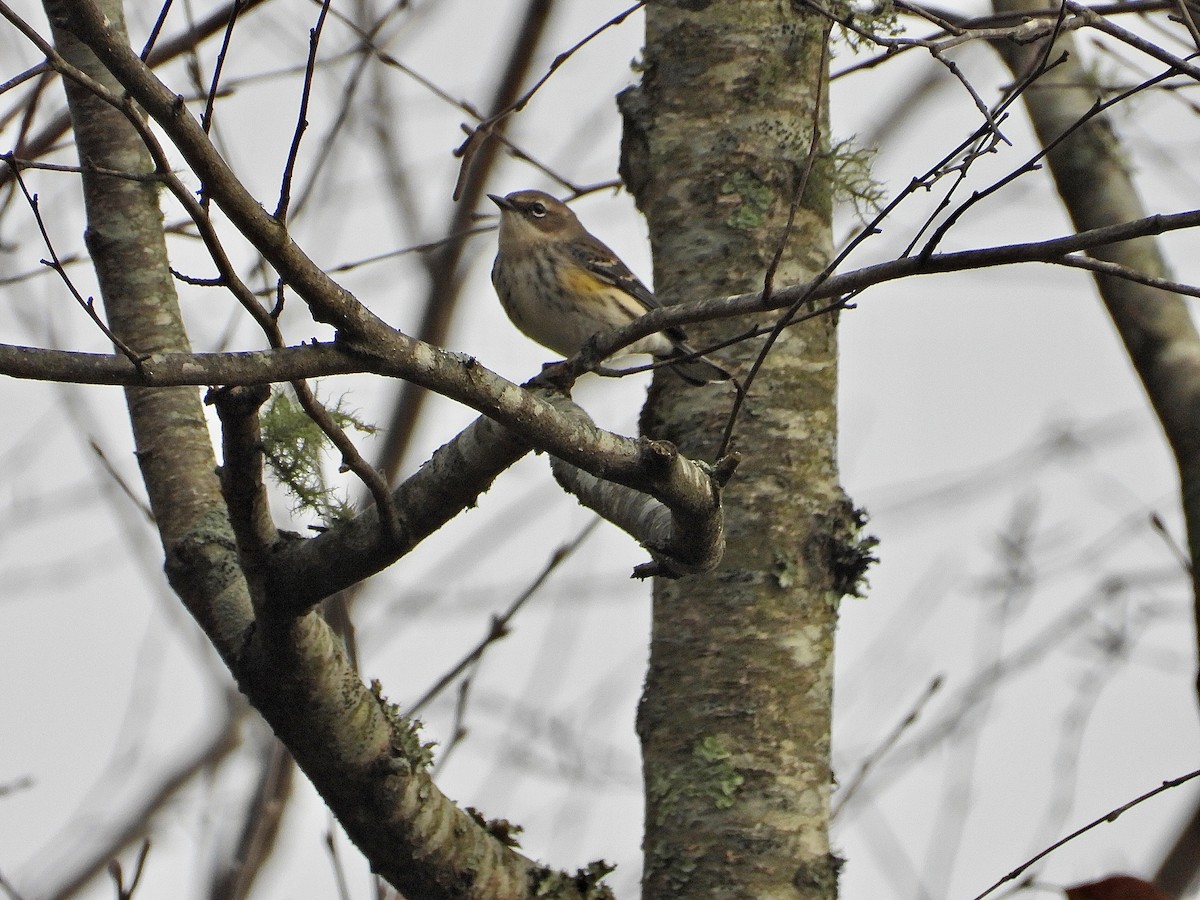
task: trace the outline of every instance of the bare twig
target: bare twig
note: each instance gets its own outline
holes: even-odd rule
[[[963,37],[969,33],[966,29],[956,27],[944,20],[936,19],[951,36],[948,40],[941,40],[914,38],[900,38],[877,34],[859,26],[852,12],[843,13],[823,6],[816,0],[802,0],[805,5],[860,37],[893,52],[910,47],[923,47],[961,83],[984,118],[988,131],[1004,142],[1009,143],[999,130],[998,121],[994,119],[992,113],[957,65],[944,54],[946,50],[963,42]],[[971,35],[971,39],[978,39],[978,35]],[[924,13],[924,17],[930,17],[930,13]]]
[[[352,900],[345,871],[337,848],[336,836],[331,824],[325,835],[325,845],[329,856],[337,887],[339,900]]]
[[[307,114],[311,93],[317,53],[321,36],[329,7],[329,0],[323,1],[316,25],[309,31],[309,49],[296,124],[285,165],[282,179],[279,199],[274,216],[281,223],[286,221],[291,195],[292,180],[303,134],[308,125]]]
[[[139,57],[144,61],[148,59],[152,50],[160,35],[173,4],[173,0],[165,0],[161,8],[158,16],[144,45]]]
[[[1056,850],[1085,833],[1105,823],[1113,822],[1128,810],[1166,791],[1180,786],[1200,776],[1200,770],[1195,770],[1185,775],[1164,782],[1159,786],[1116,808],[1085,825],[1046,848],[1010,872],[972,900],[982,900],[1007,882],[1016,879],[1032,866]]]
[[[1099,15],[1088,7],[1073,0],[1063,0],[1063,6],[1073,14],[1081,18],[1088,26],[1114,38],[1170,67],[1173,73],[1184,74],[1195,80],[1200,81],[1200,68],[1184,59],[1168,52],[1160,46],[1137,35]]]
[[[377,263],[414,253],[427,253],[441,249],[450,244],[468,237],[495,231],[495,225],[484,225],[471,227],[436,240],[388,251],[360,259],[347,262],[331,267],[327,270],[330,274],[348,272],[360,267]]]
[[[541,571],[527,588],[517,596],[505,611],[499,615],[493,616],[487,633],[458,663],[453,666],[404,713],[408,717],[416,716],[423,708],[466,670],[476,665],[490,645],[508,636],[509,632],[508,626],[512,619],[545,583],[551,574],[567,559],[573,554],[603,520],[595,516],[573,539],[555,550]]]
[[[466,711],[474,682],[473,675],[467,674],[459,684],[453,717],[450,729],[450,736],[438,756],[436,767],[436,771],[442,770],[448,762],[453,751],[462,744],[468,734],[468,729],[465,724]]]
[[[1068,254],[1052,262],[1053,264],[1071,268],[1077,268],[1108,275],[1132,282],[1187,296],[1200,297],[1200,286],[1193,285],[1139,272],[1121,264],[1091,257],[1072,254]]]
[[[927,256],[933,252],[956,222],[972,207],[1023,175],[1039,170],[1041,161],[1047,157],[1053,149],[1066,140],[1094,118],[1115,105],[1167,79],[1175,74],[1171,69],[1160,73],[1104,101],[1097,101],[1087,113],[1077,118],[1054,139],[1045,143],[1043,147],[1020,166],[984,189],[974,192],[970,198],[962,203],[934,232],[921,250],[919,256]]]
[[[1190,6],[1185,0],[1173,0],[1176,11],[1179,19],[1187,29],[1197,47],[1200,48],[1200,28],[1197,23]]]
[[[63,173],[80,174],[87,172],[130,181],[146,183],[162,181],[161,175],[157,172],[140,173],[97,166],[86,166],[48,163],[7,154],[0,154],[1,158],[10,165],[18,169],[31,169]]]
[[[145,358],[127,346],[109,327],[96,310],[94,298],[89,297],[85,300],[76,288],[57,255],[40,211],[37,195],[29,191],[17,165],[10,159],[8,154],[0,154],[0,158],[6,162],[13,173],[17,184],[29,205],[50,258],[39,260],[42,264],[53,270],[60,276],[71,295],[116,348],[141,372]]]
[[[1161,538],[1184,573],[1191,577],[1193,573],[1193,563],[1189,558],[1187,552],[1175,539],[1168,529],[1166,524],[1156,511],[1150,515],[1150,521],[1151,527]]]
[[[234,0],[230,5],[226,22],[221,46],[218,52],[204,110],[200,118],[201,127],[205,133],[210,133],[214,111],[214,107],[218,89],[233,31],[239,15],[245,4],[244,0]]]
[[[394,501],[385,477],[362,456],[354,443],[342,428],[338,425],[324,405],[319,402],[310,387],[303,381],[295,381],[291,384],[303,409],[325,434],[341,454],[344,467],[353,472],[365,485],[380,512],[380,525],[389,542],[394,545],[400,545],[404,542],[401,514]]]
[[[830,821],[834,820],[856,794],[870,773],[887,753],[897,744],[900,739],[917,721],[921,713],[928,705],[944,683],[943,677],[939,675],[934,677],[925,690],[905,716],[881,742],[878,747],[864,758],[853,778],[838,793],[830,813]]]
[[[640,0],[598,27],[575,44],[555,57],[544,75],[529,89],[512,103],[494,113],[474,128],[461,146],[455,152],[463,159],[454,193],[454,200],[459,199],[477,152],[498,124],[510,115],[523,109],[555,72],[579,50],[605,31],[622,23],[631,15],[645,5],[648,0]]]
[[[124,883],[123,869],[119,861],[114,858],[110,863],[108,869],[111,878],[113,879],[118,900],[131,900],[143,874],[146,860],[150,847],[150,841],[147,837],[142,842],[136,861],[132,880],[127,887]]]
[[[29,776],[22,776],[11,781],[0,783],[0,799],[23,790],[26,790],[34,786],[35,782],[33,778]]]
[[[89,445],[107,476],[114,482],[122,493],[150,524],[154,524],[154,514],[143,498],[139,496],[116,468],[112,464],[107,455],[94,438],[89,440]]]
[[[25,82],[41,75],[50,70],[48,63],[42,62],[0,84],[0,95],[17,87]]]

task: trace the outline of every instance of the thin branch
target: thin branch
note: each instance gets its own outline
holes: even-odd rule
[[[1177,281],[1136,271],[1127,266],[1110,261],[1072,254],[1068,254],[1056,260],[1048,261],[1053,264],[1071,268],[1076,268],[1116,277],[1121,279],[1178,294],[1200,298],[1200,287]]]
[[[1180,567],[1181,571],[1191,577],[1195,576],[1193,564],[1186,551],[1174,538],[1159,513],[1155,512],[1150,515],[1150,523],[1152,528],[1160,537]]]
[[[1099,15],[1091,9],[1072,0],[1063,0],[1064,7],[1083,20],[1087,25],[1122,42],[1170,67],[1173,72],[1187,75],[1195,80],[1200,81],[1200,68],[1185,60],[1168,52],[1158,45],[1146,40]]]
[[[316,25],[309,31],[309,49],[296,124],[288,154],[281,183],[279,200],[273,217],[281,223],[286,222],[291,195],[291,187],[295,167],[303,134],[308,126],[307,113],[311,95],[317,53],[321,35],[327,16],[330,0],[323,1]]]
[[[340,900],[351,900],[352,896],[350,892],[346,875],[336,844],[336,836],[332,826],[326,831],[324,842],[329,856],[337,887],[337,895]]]
[[[933,678],[925,690],[905,716],[884,739],[875,750],[864,758],[853,778],[840,789],[830,811],[830,821],[834,820],[856,794],[871,772],[891,749],[896,746],[900,739],[917,721],[921,713],[928,705],[944,683],[943,677],[939,675]]]
[[[146,861],[150,847],[150,841],[147,837],[142,842],[136,861],[132,881],[125,887],[122,867],[119,861],[114,859],[109,863],[108,871],[115,884],[118,900],[131,900],[143,874]]]
[[[91,438],[88,443],[105,473],[117,486],[120,491],[141,514],[149,524],[154,525],[155,521],[153,512],[142,497],[138,495],[124,477],[111,462],[103,449],[95,439]]]
[[[1040,168],[1040,164],[1055,148],[1074,134],[1094,118],[1115,105],[1173,76],[1174,71],[1166,70],[1104,101],[1096,101],[1086,113],[1078,117],[1056,137],[1048,142],[1020,166],[982,190],[974,192],[971,197],[960,205],[934,232],[918,255],[927,255],[933,252],[956,222],[972,207],[1022,176]],[[1051,47],[1052,43],[1048,40],[1046,47]]]
[[[48,62],[42,62],[37,64],[29,69],[0,84],[0,94],[6,93],[27,81],[39,76],[51,70]]]
[[[843,298],[879,284],[920,275],[947,274],[1003,265],[1042,263],[1101,269],[1107,274],[1156,285],[1167,284],[1144,274],[1082,261],[1073,254],[1141,237],[1200,227],[1200,209],[1186,212],[1152,216],[1041,241],[935,254],[927,259],[906,257],[815,280],[778,289],[764,307],[762,291],[678,304],[654,310],[627,326],[600,336],[595,349],[606,356],[664,327],[735,317],[790,306],[799,298],[837,300],[804,316],[823,315],[848,306]],[[357,353],[342,343],[312,343],[264,350],[225,353],[153,354],[144,359],[141,371],[132,369],[126,361],[108,354],[93,354],[0,344],[0,374],[24,379],[92,384],[148,386],[275,383],[319,376],[368,372],[412,378],[411,373],[380,358]],[[499,413],[500,391],[463,392],[441,385],[443,394],[490,415]],[[578,357],[555,365],[568,371],[585,370]],[[1200,293],[1197,287],[1173,284],[1174,289],[1193,295]],[[468,358],[441,351],[462,366]],[[748,332],[730,340],[736,342],[763,332]],[[496,385],[515,386],[495,375]],[[622,372],[641,371],[646,367],[634,367]],[[476,371],[487,371],[475,362]]]
[[[173,0],[165,0],[161,8],[158,16],[155,22],[139,56],[144,62],[148,59],[160,35],[173,4]]]
[[[369,62],[380,52],[373,42],[377,29],[381,28],[391,11],[382,18],[368,31],[364,32],[350,20],[330,8],[330,13],[347,24],[360,35],[360,46],[349,54],[357,56],[354,68],[341,86],[339,107],[318,143],[308,167],[306,181],[293,204],[288,207],[297,216],[315,195],[323,172],[334,156],[339,141],[346,133],[346,126],[354,109],[354,103]],[[391,116],[377,118],[377,129],[385,131]]]
[[[1168,790],[1175,788],[1200,776],[1200,770],[1196,770],[1183,776],[1164,782],[1159,786],[1116,808],[1080,828],[1046,848],[1010,872],[972,900],[982,900],[1007,882],[1017,878],[1036,863],[1061,847],[1102,824],[1113,822],[1128,810]]]
[[[993,110],[989,121],[1003,121],[1008,109],[1039,79],[1064,62],[1065,54],[1052,61],[1051,56],[1055,41],[1066,27],[1067,19],[1065,8],[1060,8],[1048,30],[1048,35],[1034,63],[1004,94]],[[959,188],[966,184],[968,171],[973,162],[996,148],[998,131],[988,134],[982,126],[963,147],[968,147],[961,162],[944,171],[938,170],[939,177],[951,171],[957,171],[957,177],[955,181],[913,236],[902,255],[910,255],[926,231],[933,227],[935,221],[950,205],[952,198]],[[1019,39],[1029,40],[1027,35]],[[1019,40],[1015,35],[1010,39]]]
[[[459,200],[475,155],[497,125],[510,115],[523,109],[555,72],[579,50],[605,31],[622,23],[631,15],[645,5],[648,0],[639,0],[634,5],[613,17],[566,50],[556,56],[543,76],[528,90],[511,104],[493,114],[476,126],[454,154],[463,158],[453,196],[455,200]]]
[[[11,161],[8,154],[0,154],[0,158],[6,162],[13,173],[14,177],[32,212],[50,258],[39,260],[45,265],[53,270],[60,276],[71,295],[116,348],[138,369],[142,367],[144,358],[129,347],[112,331],[96,310],[94,298],[90,297],[85,300],[76,288],[57,255],[40,211],[37,195],[29,191],[15,163]]]
[[[414,253],[427,253],[441,249],[450,244],[472,236],[494,232],[497,227],[493,225],[474,226],[445,236],[436,240],[384,252],[333,266],[327,270],[330,274],[348,272],[360,267],[377,263]]]
[[[22,776],[7,782],[0,783],[0,799],[24,790],[32,788],[36,783],[34,779],[29,776]]]
[[[210,85],[206,99],[205,108],[200,118],[201,127],[206,134],[210,133],[214,111],[215,101],[233,31],[240,13],[245,4],[244,0],[233,0],[229,8],[221,46],[218,52]]]
[[[468,734],[468,730],[465,724],[465,716],[474,683],[473,676],[469,674],[461,680],[459,686],[450,731],[449,739],[441,750],[436,764],[439,771],[445,767],[453,751],[462,744]]]
[[[219,353],[152,353],[143,359],[140,369],[132,367],[126,358],[110,354],[88,353],[0,344],[0,374],[30,380],[85,384],[153,387],[226,385],[240,386],[291,381],[300,378],[379,371],[374,362],[350,352],[334,343],[314,343],[266,350]]]
[[[998,13],[971,17],[954,10],[896,2],[896,8],[940,25],[939,31],[920,38],[880,35],[859,27],[854,29],[857,34],[886,49],[874,56],[854,63],[831,75],[833,81],[858,72],[874,68],[904,53],[918,49],[941,52],[970,42],[1010,40],[1028,43],[1048,37],[1051,32],[1046,20],[1059,20],[1053,28],[1054,34],[1088,27],[1091,23],[1083,16],[1065,17],[1065,8],[1060,4],[1047,5],[1045,9]],[[1184,0],[1122,0],[1116,3],[1098,4],[1085,8],[1098,17],[1110,17],[1117,14],[1142,14],[1170,10]],[[820,10],[844,27],[848,27],[844,17]],[[795,0],[808,4],[808,0]]]
[[[1200,27],[1198,27],[1195,17],[1189,4],[1184,0],[1174,0],[1174,5],[1179,19],[1187,29],[1197,47],[1200,48]]]
[[[945,55],[945,51],[964,42],[964,36],[968,34],[967,29],[956,28],[948,23],[943,24],[952,37],[941,41],[931,39],[903,38],[880,35],[863,28],[856,22],[853,10],[843,13],[823,7],[817,0],[802,0],[803,4],[849,31],[868,41],[893,51],[909,47],[922,46],[961,83],[984,118],[988,131],[1006,143],[1010,143],[999,130],[998,123],[993,117],[992,113],[957,65]],[[969,39],[978,40],[979,35],[971,34]]]
[[[163,180],[159,172],[139,173],[91,165],[86,166],[78,165],[45,163],[40,161],[6,154],[0,154],[0,158],[16,169],[31,169],[63,173],[80,174],[87,172],[130,181],[144,183],[159,182]]]
[[[404,529],[400,512],[392,497],[386,478],[361,455],[353,441],[337,423],[324,405],[320,403],[305,381],[292,381],[291,385],[303,410],[325,434],[341,454],[344,467],[353,472],[365,485],[380,512],[380,525],[390,544],[396,546],[404,544]]]
[[[556,549],[540,572],[526,589],[522,591],[500,615],[493,615],[487,634],[457,663],[453,666],[404,713],[408,717],[417,716],[423,708],[466,670],[478,664],[486,650],[494,643],[508,636],[510,621],[545,583],[553,572],[577,550],[603,520],[595,516],[574,538]]]
[[[465,113],[477,123],[482,122],[485,116],[477,107],[448,93],[431,80],[397,59],[375,44],[375,38],[391,11],[366,31],[345,15],[331,8],[329,13],[360,38],[362,50],[368,50],[379,62],[404,74],[443,102]],[[551,179],[561,184],[576,197],[609,186],[617,187],[621,184],[615,181],[588,186],[580,186],[534,157],[497,129],[492,129],[490,136],[506,146],[515,158],[528,162]],[[332,137],[338,133],[348,114],[348,105],[344,105],[328,132],[331,139],[321,143],[320,154],[314,164],[314,175],[323,168],[332,144]],[[361,78],[361,66],[349,78],[343,92],[345,98],[357,91]],[[514,55],[527,63],[532,57],[523,39],[519,38],[514,43]],[[464,124],[463,131],[469,136],[474,128]],[[522,31],[529,33],[528,24]],[[302,196],[300,203],[307,197],[307,193]],[[309,189],[313,186],[310,178]]]

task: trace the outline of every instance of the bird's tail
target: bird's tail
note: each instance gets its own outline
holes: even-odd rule
[[[705,356],[699,355],[685,344],[679,344],[674,348],[674,352],[667,356],[659,357],[662,361],[670,362],[670,369],[689,384],[698,386],[714,382],[732,380],[731,373]]]

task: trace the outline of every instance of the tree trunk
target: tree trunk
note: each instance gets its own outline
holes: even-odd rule
[[[147,148],[122,113],[70,79],[64,79],[82,171],[87,222],[86,241],[95,267],[109,326],[118,338],[137,353],[191,352],[169,267],[157,184],[152,181],[134,181],[96,173],[91,167],[149,175],[156,170]],[[135,440],[137,456],[163,544],[167,549],[208,512],[223,508],[212,447],[197,388],[128,388],[125,392]],[[71,3],[49,0],[43,5],[54,30],[56,47],[69,61],[116,94],[122,93],[119,83],[71,33],[59,26],[71,13]],[[105,16],[123,32],[124,18],[120,0],[108,0],[102,5]]]
[[[240,559],[198,391],[194,388],[136,388],[126,390],[139,461],[164,550],[170,582],[232,671],[241,689],[287,747],[377,873],[409,896],[433,900],[609,897],[608,889],[594,884],[605,872],[601,866],[573,875],[555,872],[517,853],[477,816],[457,807],[436,788],[427,769],[429,748],[421,743],[414,723],[401,717],[375,684],[369,689],[348,663],[344,645],[315,610],[294,617],[276,606],[269,615],[256,615],[250,585]],[[191,352],[170,274],[156,183],[101,174],[92,167],[150,175],[156,169],[139,133],[121,109],[95,95],[74,72],[65,81],[82,169],[88,220],[87,240],[114,335],[140,355],[162,351]],[[130,61],[120,0],[44,0],[58,53],[116,100],[126,89],[100,61],[97,48]],[[190,114],[181,106],[175,117],[181,121]],[[248,448],[258,444],[242,430]]]
[[[834,898],[838,863],[828,846],[833,639],[839,598],[861,571],[847,561],[863,559],[854,512],[839,488],[836,467],[836,319],[824,315],[784,332],[755,380],[732,444],[745,458],[724,495],[728,546],[722,567],[715,573],[656,584],[650,669],[639,715],[646,793],[644,897]],[[625,121],[622,173],[649,222],[659,296],[667,303],[757,290],[785,233],[791,200],[803,186],[794,226],[775,275],[779,285],[809,280],[827,260],[831,241],[827,167],[820,161],[806,177],[806,163],[824,116],[827,29],[819,19],[776,0],[720,0],[710,3],[654,2],[648,5],[643,83],[620,98]],[[713,459],[734,397],[728,385],[693,388],[668,375],[657,379],[643,414],[643,432],[675,442],[689,455]],[[746,340],[720,356],[742,378],[763,344]],[[719,335],[717,327],[692,329],[693,343],[701,347]],[[745,330],[745,321],[719,326],[725,336]]]

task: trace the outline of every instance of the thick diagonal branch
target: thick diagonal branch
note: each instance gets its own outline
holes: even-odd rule
[[[428,754],[413,730],[376,692],[367,689],[347,662],[342,643],[316,613],[296,618],[255,618],[251,597],[218,481],[210,440],[196,388],[131,388],[126,392],[141,467],[166,555],[170,581],[233,672],[240,687],[285,743],[375,870],[408,896],[428,898],[520,898],[536,896],[573,897],[590,888],[565,875],[549,872],[503,844],[435,788],[424,766]],[[154,171],[140,131],[121,109],[78,80],[68,83],[68,93],[81,161],[89,224],[87,234],[111,325],[123,341],[142,352],[189,353],[168,264],[154,185],[98,174],[89,165],[124,171]],[[77,18],[83,6],[103,30],[103,41],[128,53],[120,4],[109,0],[103,9],[73,0],[46,0],[59,55],[105,92],[117,94],[121,89],[88,48],[75,39]]]
[[[637,566],[634,576],[642,578],[658,575],[675,578],[714,570],[721,561],[725,547],[724,520],[719,493],[733,473],[738,461],[736,456],[726,458],[712,468],[699,466],[689,461],[670,442],[642,439],[641,448],[647,469],[670,475],[679,488],[674,504],[668,505],[643,492],[599,478],[557,458],[550,461],[557,482],[583,504],[631,535],[651,553],[654,562]],[[572,406],[575,416],[585,419],[587,414]]]

